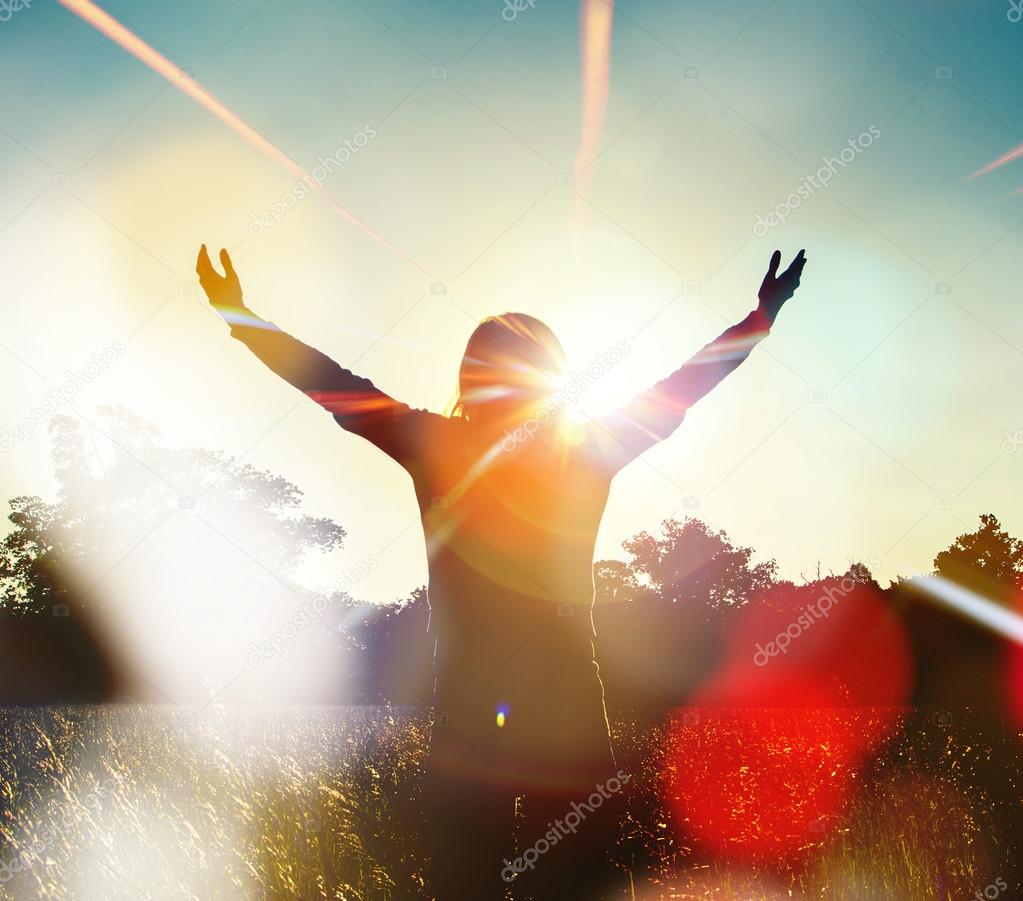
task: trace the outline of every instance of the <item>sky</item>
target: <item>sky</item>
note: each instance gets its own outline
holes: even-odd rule
[[[35,0],[0,23],[0,358],[3,498],[54,491],[45,427],[20,436],[17,425],[70,376],[76,387],[62,410],[94,424],[98,407],[122,403],[159,425],[167,442],[212,447],[288,477],[304,490],[306,512],[333,517],[349,531],[344,549],[307,572],[315,586],[369,554],[377,564],[355,592],[367,600],[391,601],[426,581],[425,553],[410,481],[396,465],[260,367],[205,304],[193,273],[199,243],[231,248],[249,306],[412,406],[442,411],[451,400],[464,343],[480,317],[513,309],[539,316],[555,328],[578,370],[621,340],[630,350],[581,400],[590,414],[610,408],[669,373],[752,307],[771,252],[808,250],[803,285],[767,340],[741,369],[691,411],[682,429],[615,479],[597,556],[622,556],[621,541],[672,516],[699,515],[794,578],[868,558],[881,578],[927,571],[934,554],[990,511],[1022,536],[1023,318],[1020,314],[1023,160],[973,180],[969,176],[1023,141],[1022,29],[1008,1],[619,0],[614,11],[608,107],[593,160],[580,167],[579,7],[568,1],[415,3],[410,0],[234,0],[220,3],[103,1],[103,6],[306,170],[351,144],[325,182],[330,195],[402,253],[391,252],[317,196],[296,197],[296,178],[154,72],[55,2]],[[92,377],[74,379],[97,354],[109,361]],[[826,186],[806,181],[833,158]]]

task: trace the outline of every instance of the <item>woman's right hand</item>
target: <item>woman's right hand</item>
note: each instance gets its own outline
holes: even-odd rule
[[[239,279],[226,249],[220,250],[220,260],[226,273],[222,277],[214,267],[211,261],[205,244],[203,244],[198,255],[196,270],[199,277],[199,281],[211,304],[216,307],[227,307],[244,308],[242,291]]]
[[[806,262],[805,250],[800,250],[787,269],[779,277],[778,270],[781,260],[781,252],[776,250],[772,256],[769,268],[759,292],[759,311],[766,315],[769,323],[773,323],[780,309],[795,293],[800,284],[800,279]]]

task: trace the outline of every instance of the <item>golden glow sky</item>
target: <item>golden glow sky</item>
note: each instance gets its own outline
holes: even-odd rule
[[[350,532],[345,551],[310,577],[328,582],[332,569],[371,553],[381,562],[357,592],[373,600],[391,600],[425,581],[425,555],[410,484],[402,471],[260,367],[201,303],[192,268],[199,243],[230,247],[251,307],[410,404],[441,410],[451,398],[461,351],[478,318],[517,309],[548,320],[580,367],[623,338],[632,352],[583,398],[587,409],[599,410],[651,384],[749,310],[772,249],[809,250],[804,286],[767,343],[663,445],[618,477],[597,552],[616,556],[621,540],[672,515],[695,512],[778,562],[789,577],[876,556],[882,576],[928,569],[932,555],[989,510],[1022,535],[1023,343],[1021,230],[1023,163],[1010,163],[976,180],[967,177],[1019,145],[1023,116],[1019,77],[1023,32],[999,2],[727,3],[618,2],[615,9],[609,100],[602,134],[583,136],[601,150],[588,176],[569,183],[580,148],[580,42],[578,5],[540,0],[507,18],[504,3],[175,3],[107,2],[103,6],[308,172],[350,142],[363,145],[326,179],[326,189],[357,218],[430,270],[427,275],[352,225],[317,194],[299,198],[279,222],[254,235],[253,219],[295,191],[296,178],[191,99],[58,4],[39,1],[0,24],[3,115],[0,127],[0,356],[0,426],[10,431],[72,371],[118,340],[127,351],[75,396],[73,409],[88,417],[102,404],[123,403],[160,424],[168,441],[217,447],[286,476],[306,490],[308,511],[336,518]],[[0,457],[2,497],[52,490],[46,435],[42,429]],[[881,135],[764,236],[754,224],[872,125]]]

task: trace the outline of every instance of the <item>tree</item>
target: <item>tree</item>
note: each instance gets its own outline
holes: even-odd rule
[[[66,523],[61,523],[59,506],[46,503],[38,497],[22,496],[10,500],[11,512],[8,517],[15,527],[0,543],[0,611],[14,615],[49,613],[55,605],[66,603],[68,583],[66,571],[74,556],[70,552]]]
[[[671,603],[698,603],[710,610],[721,610],[742,605],[755,595],[768,589],[775,582],[776,562],[753,563],[753,549],[733,545],[725,531],[712,531],[702,520],[687,517],[683,522],[671,518],[662,524],[663,536],[658,539],[643,531],[622,545],[632,557],[631,566],[640,582],[646,585],[663,601]]]
[[[614,711],[650,715],[684,702],[687,695],[718,659],[730,615],[775,585],[775,562],[754,563],[752,549],[733,545],[725,532],[713,530],[696,518],[681,520],[667,519],[658,538],[644,531],[623,544],[631,559],[627,562],[610,560],[599,561],[595,568],[597,652],[609,707]]]
[[[363,652],[360,667],[359,689],[356,697],[360,703],[412,706],[432,703],[433,641],[428,632],[430,610],[426,587],[415,588],[408,598],[389,605],[367,604],[352,614],[353,624],[352,632]]]
[[[995,514],[982,514],[976,531],[958,536],[950,547],[938,553],[934,560],[935,574],[961,584],[995,600],[1010,601],[1014,593],[1023,592],[1023,540],[1011,536],[1003,529]]]
[[[611,603],[634,602],[645,595],[650,589],[641,584],[636,572],[631,564],[618,560],[602,560],[595,563],[594,576],[597,604],[601,606]]]
[[[95,431],[70,417],[56,417],[50,427],[58,492],[54,503],[26,496],[11,501],[12,530],[0,543],[0,610],[10,617],[47,616],[59,609],[105,638],[106,650],[139,695],[178,702],[206,700],[234,679],[233,697],[295,699],[335,700],[338,696],[338,649],[352,651],[334,627],[334,612],[352,603],[344,593],[316,594],[297,582],[304,558],[340,548],[345,532],[329,518],[300,515],[302,492],[288,480],[206,448],[168,446],[149,422],[122,408],[104,409]]]

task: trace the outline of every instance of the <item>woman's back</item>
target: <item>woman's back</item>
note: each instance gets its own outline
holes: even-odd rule
[[[427,545],[430,580],[431,632],[435,642],[435,704],[448,721],[448,727],[488,759],[497,760],[522,779],[535,769],[549,777],[562,763],[578,770],[588,756],[595,756],[605,768],[610,758],[601,687],[594,662],[592,561],[596,536],[609,491],[611,474],[599,464],[585,428],[562,426],[555,416],[521,442],[458,418],[434,423],[426,429],[421,449],[405,464],[415,483]]]

